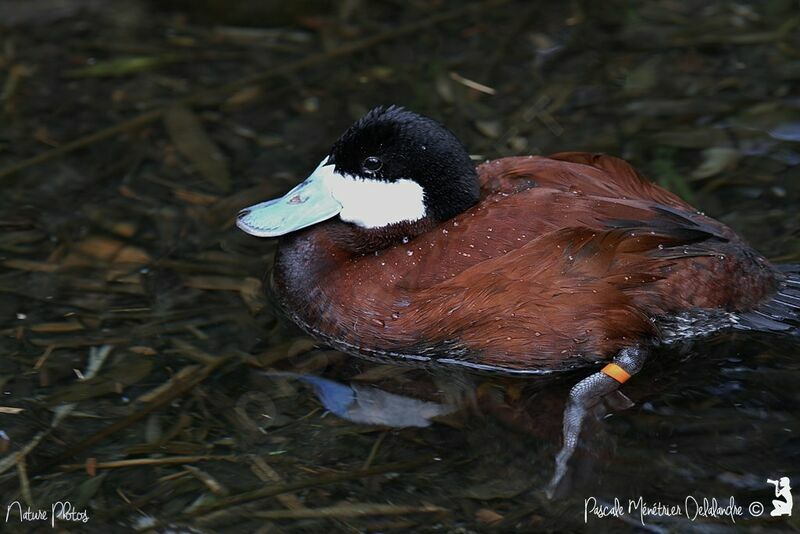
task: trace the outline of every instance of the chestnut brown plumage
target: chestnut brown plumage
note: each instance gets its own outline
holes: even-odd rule
[[[275,287],[283,307],[306,330],[338,347],[370,357],[445,359],[452,363],[477,364],[512,371],[556,370],[610,358],[622,348],[659,335],[657,317],[700,308],[741,312],[752,309],[774,292],[782,276],[726,226],[697,212],[676,196],[647,181],[622,160],[608,156],[574,153],[543,157],[504,158],[478,166],[482,201],[476,206],[403,244],[364,255],[341,245],[342,237],[354,233],[350,226],[336,220],[287,236],[281,242],[274,272]]]

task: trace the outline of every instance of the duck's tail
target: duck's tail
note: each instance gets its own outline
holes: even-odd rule
[[[772,298],[754,310],[745,313],[740,316],[740,326],[746,329],[762,331],[781,332],[789,334],[800,335],[800,264],[786,264],[775,266],[784,273],[785,278]]]

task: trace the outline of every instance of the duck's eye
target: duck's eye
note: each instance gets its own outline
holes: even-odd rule
[[[362,164],[362,169],[366,172],[370,173],[374,173],[381,169],[382,165],[382,161],[378,157],[370,156],[365,159]]]

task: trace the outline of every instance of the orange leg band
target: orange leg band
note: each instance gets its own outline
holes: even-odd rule
[[[625,383],[631,376],[628,372],[618,365],[613,363],[608,363],[605,367],[601,369],[601,372],[612,378],[617,381],[621,384]]]

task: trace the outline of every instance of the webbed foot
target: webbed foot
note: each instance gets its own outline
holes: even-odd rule
[[[563,444],[556,457],[554,473],[546,488],[547,497],[552,498],[567,472],[568,463],[576,449],[585,417],[606,397],[614,409],[630,407],[633,403],[617,389],[629,378],[640,371],[647,356],[646,350],[636,347],[630,347],[622,350],[612,361],[601,370],[585,378],[572,387],[563,415]]]

